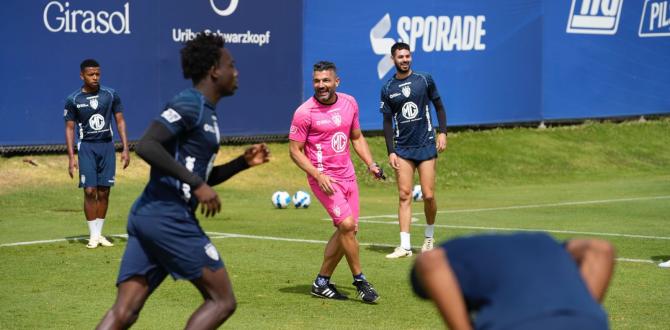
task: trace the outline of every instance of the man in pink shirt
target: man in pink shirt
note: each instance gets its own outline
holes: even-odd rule
[[[367,143],[360,129],[358,104],[352,96],[336,92],[339,81],[334,63],[322,61],[315,64],[313,70],[313,80],[314,96],[310,98],[296,110],[290,129],[289,137],[290,157],[307,175],[308,181],[313,192],[329,214],[336,229],[326,246],[322,265],[311,291],[313,295],[324,298],[343,300],[348,298],[337,291],[336,287],[330,282],[330,278],[340,260],[345,255],[354,279],[353,284],[362,300],[367,303],[374,303],[379,299],[379,295],[362,273],[359,257],[359,246],[356,236],[358,225],[359,208],[358,189],[355,172],[350,156],[349,141],[359,156],[368,166],[369,171],[378,179],[384,178],[383,171],[373,160]]]

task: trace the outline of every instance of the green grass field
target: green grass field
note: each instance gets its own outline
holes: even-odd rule
[[[670,119],[639,123],[597,123],[540,130],[519,128],[450,134],[448,153],[440,155],[436,196],[439,208],[437,235],[438,240],[487,231],[544,230],[558,238],[591,237],[606,238],[616,245],[619,259],[605,303],[612,329],[667,329],[669,324],[670,270],[655,266],[670,255]],[[393,178],[380,184],[364,176],[362,163],[356,162],[361,184],[361,220],[359,237],[363,270],[382,296],[379,305],[366,305],[357,300],[329,301],[311,297],[308,290],[320,265],[324,244],[333,230],[325,211],[316,202],[307,210],[274,210],[269,199],[274,190],[308,190],[304,176],[290,161],[286,144],[270,144],[273,155],[270,165],[249,169],[217,188],[223,202],[223,211],[212,219],[201,219],[201,223],[217,247],[233,280],[239,310],[224,326],[232,328],[325,328],[434,329],[444,327],[432,305],[413,296],[407,278],[412,259],[387,261],[384,257],[399,240],[395,218],[397,198]],[[82,237],[88,235],[82,212],[83,194],[66,173],[66,156],[33,156],[36,167],[23,162],[24,157],[0,158],[0,329],[92,329],[112,303],[116,294],[114,284],[125,243],[122,235],[114,238],[117,247],[87,250]],[[139,329],[180,329],[202,299],[189,282],[167,280],[149,300],[135,327]],[[130,206],[144,186],[149,168],[135,155],[128,171],[119,170],[104,231],[106,235],[125,234],[126,215]],[[342,261],[332,279],[348,296],[355,294],[347,264]],[[422,204],[416,203],[413,210],[418,221],[412,228],[413,244],[418,247],[423,229]],[[385,163],[383,138],[368,138],[376,160]],[[242,147],[223,147],[216,162],[225,162],[240,153]]]

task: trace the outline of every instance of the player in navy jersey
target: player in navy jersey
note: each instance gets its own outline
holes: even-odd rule
[[[127,328],[135,322],[145,302],[151,294],[169,274],[174,278],[189,280],[203,296],[204,302],[192,315],[185,326],[190,329],[213,329],[222,324],[235,311],[236,303],[229,277],[218,252],[196,220],[196,210],[199,203],[205,216],[214,216],[221,208],[219,197],[211,187],[224,181],[240,171],[269,161],[269,152],[265,144],[258,144],[246,149],[243,155],[226,164],[213,166],[219,147],[220,137],[216,104],[222,97],[233,95],[237,87],[237,73],[231,53],[224,48],[224,40],[219,36],[201,33],[197,37],[185,44],[181,51],[181,61],[184,77],[193,81],[193,87],[180,92],[166,106],[162,113],[151,124],[137,145],[136,153],[151,165],[150,179],[143,192],[131,208],[128,220],[128,242],[120,267],[117,283],[118,290],[116,302],[105,315],[98,328],[103,329]]]
[[[396,172],[399,200],[398,216],[400,227],[400,245],[387,258],[399,258],[412,256],[410,237],[411,202],[414,172],[418,171],[424,204],[424,211],[427,225],[424,232],[425,239],[422,248],[422,252],[431,250],[433,246],[434,226],[437,208],[434,196],[434,191],[437,153],[445,150],[447,145],[446,113],[441,99],[431,75],[427,73],[415,72],[411,69],[412,58],[409,45],[399,42],[392,46],[391,53],[397,72],[382,86],[380,111],[383,115],[383,127],[390,164]],[[431,118],[430,105],[431,101],[435,107],[439,126],[437,128],[438,133],[436,137]]]
[[[114,185],[115,177],[115,151],[111,124],[113,116],[123,145],[121,156],[124,170],[128,165],[130,160],[123,109],[120,98],[115,90],[100,85],[100,65],[94,59],[86,59],[80,65],[80,76],[85,84],[66,98],[64,114],[66,143],[69,159],[68,171],[72,179],[75,169],[79,168],[79,187],[84,188],[84,212],[90,232],[87,248],[95,248],[100,245],[105,246],[114,246],[101,234],[108,206],[110,188]],[[78,162],[74,155],[75,125],[78,126]]]
[[[614,249],[610,243],[604,240],[586,239],[570,240],[562,244],[543,233],[520,233],[508,235],[489,234],[458,238],[445,242],[441,246],[418,257],[411,273],[412,286],[418,295],[435,303],[445,323],[452,329],[512,329],[523,330],[540,329],[547,330],[570,329],[599,330],[608,328],[607,315],[599,304],[603,301],[614,267]]]

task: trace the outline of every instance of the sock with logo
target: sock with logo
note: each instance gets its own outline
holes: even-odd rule
[[[401,247],[406,250],[411,250],[410,237],[410,233],[408,232],[400,232]]]
[[[326,286],[330,284],[330,276],[323,276],[319,274],[315,280],[315,283],[319,286]]]

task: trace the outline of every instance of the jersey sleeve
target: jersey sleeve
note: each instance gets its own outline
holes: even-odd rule
[[[294,113],[293,119],[291,123],[289,134],[289,139],[295,141],[302,142],[306,142],[311,122],[308,109],[300,108]]]
[[[72,99],[73,98],[68,97],[65,101],[64,111],[63,118],[64,116],[64,121],[76,121],[76,115],[77,110]]]
[[[200,104],[193,102],[176,102],[174,103],[169,103],[159,117],[158,116],[155,120],[166,126],[170,131],[176,135],[179,135],[180,133],[189,131],[195,127],[200,119]]]
[[[352,120],[351,130],[360,129],[359,112],[359,107],[355,99],[352,97],[351,99],[352,103],[352,107],[354,112]]]
[[[439,92],[437,90],[436,85],[431,75],[430,74],[426,74],[427,88],[427,92],[428,96],[431,101],[434,101],[440,98]]]
[[[118,94],[115,90],[112,94],[112,112],[115,114],[121,112],[123,112],[124,109],[120,98]]]
[[[388,99],[389,101],[388,94],[388,89],[386,84],[385,86],[383,86],[381,90],[380,103],[380,107],[379,111],[384,114],[389,113],[387,114],[392,114],[392,111],[389,104]]]

